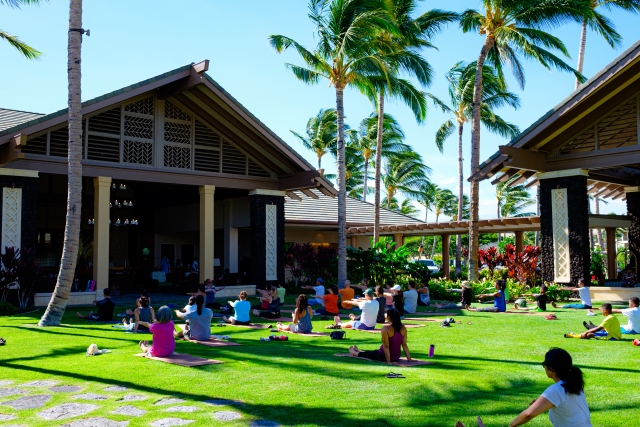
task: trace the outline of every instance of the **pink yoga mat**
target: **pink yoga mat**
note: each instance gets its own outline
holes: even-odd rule
[[[155,360],[172,364],[176,364],[182,366],[190,367],[207,365],[216,364],[222,364],[223,362],[218,360],[206,359],[186,354],[176,353],[172,356],[168,357],[151,357],[144,353],[139,354],[134,355],[140,357],[145,357],[149,359]]]
[[[406,358],[401,358],[398,362],[394,362],[399,366],[404,367],[413,367],[425,365],[431,365],[435,363],[430,361],[425,361],[414,359],[410,362],[407,361]],[[353,358],[357,360],[361,360],[380,363],[387,363],[359,357],[355,357],[348,353],[338,353],[333,355],[337,357],[346,357]]]

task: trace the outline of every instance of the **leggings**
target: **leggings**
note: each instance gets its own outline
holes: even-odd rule
[[[258,316],[259,317],[267,319],[276,319],[281,317],[280,313],[274,313],[267,311],[261,311]]]
[[[358,357],[376,361],[380,361],[379,356],[379,350],[374,350],[370,351],[362,351],[358,353]]]
[[[482,308],[478,308],[474,311],[479,312],[499,312],[498,308],[496,307],[484,307]]]
[[[573,304],[568,304],[561,307],[563,308],[582,309],[590,309],[593,307],[580,303],[571,303]]]
[[[340,314],[338,313],[333,313],[329,312],[324,308],[320,308],[315,311],[315,314],[319,315],[330,316],[335,316]]]
[[[205,305],[206,308],[213,309],[220,309],[222,305],[216,302],[212,302]]]
[[[424,303],[422,300],[418,299],[417,304],[419,306],[428,306],[431,304],[427,303]]]
[[[440,306],[440,309],[459,309],[461,308],[460,305],[453,303],[451,303],[446,305]]]
[[[232,319],[230,323],[233,325],[250,325],[250,321],[244,321],[246,322],[235,320],[237,319],[233,318]]]

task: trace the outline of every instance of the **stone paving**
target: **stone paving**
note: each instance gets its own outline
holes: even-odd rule
[[[211,399],[198,402],[172,396],[159,397],[157,401],[144,402],[148,405],[152,403],[158,409],[147,411],[129,403],[139,402],[149,400],[151,396],[135,393],[127,387],[116,385],[102,387],[100,393],[94,393],[90,388],[96,384],[69,385],[57,380],[40,380],[22,383],[11,380],[0,380],[0,423],[11,421],[18,423],[10,425],[5,424],[1,427],[26,427],[29,423],[29,418],[20,412],[37,409],[37,417],[43,420],[52,421],[63,420],[63,424],[54,424],[61,427],[127,427],[132,420],[137,420],[134,425],[147,425],[153,427],[169,427],[189,425],[197,422],[193,419],[189,419],[189,414],[200,413],[208,413],[216,420],[222,424],[243,419],[244,415],[239,412],[223,409],[224,407],[244,405],[241,401],[221,399]],[[91,413],[100,409],[105,405],[112,405],[122,403],[109,413],[119,416],[115,420],[104,417],[95,416],[91,417]],[[244,425],[250,427],[281,427],[273,421],[259,419],[252,421],[245,421]],[[172,416],[155,419],[162,412]],[[10,409],[3,411],[3,407],[10,408],[17,412],[12,414]],[[153,417],[146,421],[144,415]],[[131,420],[121,420],[128,416]]]

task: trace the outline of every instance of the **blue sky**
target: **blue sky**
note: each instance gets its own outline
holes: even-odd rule
[[[310,47],[314,46],[313,29],[308,19],[305,0],[193,0],[180,2],[160,0],[84,1],[84,28],[91,29],[91,36],[83,42],[83,100],[89,99],[192,62],[209,59],[211,76],[312,164],[316,164],[315,155],[302,147],[288,130],[304,131],[306,121],[320,109],[335,106],[335,91],[324,82],[314,87],[309,87],[296,80],[284,67],[285,62],[301,63],[294,53],[278,54],[267,45],[267,35],[285,34]],[[0,43],[0,54],[5,65],[0,72],[0,107],[47,113],[66,107],[66,57],[68,1],[54,0],[39,7],[26,7],[21,10],[1,9],[0,28],[18,36],[44,53],[40,61],[26,61],[5,43]],[[435,147],[434,136],[436,129],[447,117],[432,108],[426,125],[417,125],[407,107],[390,102],[386,110],[400,120],[409,142],[432,170],[431,179],[438,185],[455,190],[457,177],[456,140],[452,138],[441,155]],[[520,95],[522,107],[517,111],[503,109],[500,114],[523,130],[573,91],[574,80],[570,74],[547,70],[534,63],[525,62],[527,83],[524,91],[520,91],[512,80],[510,89]],[[423,52],[436,70],[436,78],[429,91],[442,98],[447,96],[444,74],[459,60],[472,61],[477,58],[483,39],[478,34],[462,34],[454,24],[433,40],[438,49]],[[622,47],[614,51],[596,34],[589,32],[584,74],[589,78],[640,38],[640,17],[617,12],[610,15],[624,39]],[[346,121],[353,127],[372,112],[372,105],[356,91],[347,91],[345,98]],[[566,44],[573,57],[566,61],[574,66],[577,56],[580,28],[572,23],[554,31]],[[480,213],[483,219],[497,216],[493,187],[485,181],[481,186]],[[480,6],[478,0],[434,1],[423,1],[421,9],[453,7],[457,11]],[[481,159],[486,159],[507,141],[484,131],[482,138]],[[601,209],[605,212],[625,213],[625,202],[614,201]],[[470,131],[465,131],[465,176],[468,176]],[[325,157],[322,162],[328,173],[335,170],[331,157]]]

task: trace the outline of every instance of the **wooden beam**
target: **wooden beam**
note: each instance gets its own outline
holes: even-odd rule
[[[337,196],[323,186],[320,186],[316,188],[318,190],[325,195],[329,197],[334,198]]]
[[[548,159],[547,166],[549,171],[555,171],[578,168],[587,169],[600,169],[619,166],[624,166],[636,159],[640,158],[640,146],[631,146],[590,152],[563,156],[556,159]]]
[[[618,186],[614,184],[610,184],[603,188],[601,190],[594,194],[594,197],[599,197],[604,194],[616,188],[618,188]]]
[[[471,176],[467,180],[468,182],[472,182],[476,180],[481,180],[485,179],[485,178],[488,173],[508,159],[508,156],[504,155],[498,155],[497,157],[484,166],[477,172]]]
[[[638,184],[638,180],[634,179],[629,179],[622,177],[618,176],[614,176],[602,173],[604,171],[589,171],[589,178],[591,178],[595,181],[605,182],[615,184],[626,186],[635,186]],[[640,175],[637,176],[640,178]]]
[[[525,184],[525,188],[528,189],[533,187],[539,185],[539,183],[538,179],[534,179],[529,182],[530,183]]]
[[[302,201],[302,198],[300,197],[292,191],[287,191],[287,196],[292,199],[299,201]]]
[[[311,171],[298,172],[291,176],[280,177],[280,190],[285,191],[290,190],[294,190],[306,188],[316,188],[319,184],[315,180],[315,178],[320,176],[320,173],[316,170],[309,170]]]
[[[547,158],[546,154],[541,152],[507,146],[500,146],[499,149],[500,154],[509,156],[509,159],[505,162],[505,166],[537,172],[546,172],[546,164]]]
[[[162,100],[172,96],[178,93],[181,93],[192,88],[196,86],[204,83],[202,74],[198,72],[194,66],[192,65],[189,76],[179,80],[170,83],[166,85],[159,88],[157,97]]]
[[[509,169],[500,176],[492,181],[491,184],[494,185],[499,184],[497,183],[505,182],[512,178],[513,176],[519,172],[519,170],[517,169]]]
[[[312,192],[311,190],[307,189],[300,189],[300,191],[309,197],[315,199],[319,199],[319,196]]]
[[[604,198],[608,198],[617,193],[621,191],[622,192],[624,192],[624,187],[622,186],[617,186],[612,190],[601,196],[600,197]]]
[[[522,173],[519,178],[518,178],[511,182],[509,186],[511,187],[525,182],[531,177],[536,174],[536,172],[527,170]]]

